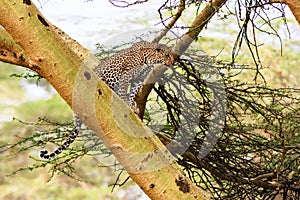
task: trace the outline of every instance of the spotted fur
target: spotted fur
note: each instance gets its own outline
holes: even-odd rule
[[[73,132],[65,142],[53,152],[50,154],[49,155],[47,150],[44,150],[40,151],[40,157],[44,159],[48,159],[50,160],[54,158],[58,155],[63,151],[68,148],[71,143],[73,143],[80,131],[81,125],[82,125],[82,121],[76,116],[74,118],[75,127]]]
[[[163,64],[168,66],[172,66],[174,62],[174,56],[168,47],[162,44],[152,43],[145,41],[141,41],[134,44],[129,48],[123,50],[100,62],[100,64],[93,71],[123,100],[124,100],[133,111],[138,112],[135,106],[135,98],[145,79],[150,72],[155,66],[155,64]],[[75,127],[73,132],[69,138],[56,150],[49,155],[47,150],[40,151],[40,157],[44,159],[52,159],[66,149],[75,139],[79,133],[82,122],[78,117],[75,117]],[[130,86],[129,94],[127,91],[129,87]]]

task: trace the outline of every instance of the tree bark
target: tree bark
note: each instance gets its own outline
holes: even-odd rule
[[[23,52],[22,63],[19,63],[14,60],[5,60],[3,55],[1,61],[15,63],[29,68],[44,77],[57,91],[61,96],[72,108],[74,112],[82,118],[87,126],[94,130],[116,157],[132,178],[143,190],[151,199],[209,199],[208,195],[202,190],[193,184],[180,169],[170,154],[156,136],[151,133],[151,132],[111,90],[89,69],[90,65],[97,64],[93,56],[87,54],[87,51],[70,38],[63,34],[47,20],[43,16],[37,9],[30,0],[23,1],[5,0],[0,0],[0,23],[11,36],[14,42],[10,50],[17,51],[14,47],[19,47],[18,52]]]
[[[288,6],[292,12],[298,23],[300,24],[300,0],[286,0],[285,2]]]

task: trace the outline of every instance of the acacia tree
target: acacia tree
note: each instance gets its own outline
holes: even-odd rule
[[[7,0],[1,0],[0,23],[4,28],[0,34],[0,60],[31,69],[47,80],[82,119],[87,126],[94,131],[115,156],[130,176],[151,199],[204,199],[209,198],[203,189],[210,191],[215,198],[251,197],[260,195],[267,198],[282,194],[286,197],[292,197],[299,194],[299,179],[290,174],[297,174],[298,157],[294,157],[298,151],[296,144],[298,138],[292,138],[292,143],[283,132],[296,133],[299,129],[296,125],[300,120],[294,116],[299,116],[298,99],[292,95],[298,91],[294,89],[272,89],[265,85],[247,84],[235,81],[232,74],[222,78],[224,88],[212,82],[204,81],[199,67],[208,71],[219,68],[207,56],[199,57],[198,52],[190,51],[184,57],[180,57],[198,37],[211,18],[226,4],[226,0],[210,1],[165,1],[159,10],[161,22],[166,26],[153,41],[158,43],[168,32],[178,28],[177,23],[184,11],[193,6],[199,9],[192,23],[186,28],[186,33],[179,35],[174,47],[177,63],[174,69],[180,71],[184,78],[180,76],[174,79],[177,73],[166,74],[163,79],[169,80],[168,86],[149,84],[140,91],[137,101],[140,112],[140,118],[145,118],[145,123],[151,125],[151,121],[144,114],[149,93],[153,90],[165,105],[168,115],[168,127],[155,136],[146,127],[113,93],[103,82],[98,80],[89,69],[97,64],[97,60],[83,47],[77,43],[43,17],[31,1],[16,2]],[[240,18],[239,14],[245,8],[245,17],[241,22],[241,29],[233,49],[233,62],[229,64],[234,67],[234,59],[243,43],[247,44],[256,64],[256,79],[260,75],[259,68],[260,62],[257,45],[250,40],[248,33],[249,23],[255,30],[255,19],[265,7],[277,9],[273,4],[287,4],[300,24],[300,14],[296,8],[300,5],[300,1],[237,1],[237,11],[233,14]],[[223,91],[228,101],[224,123],[214,122],[217,126],[222,126],[222,134],[217,136],[207,134],[212,113],[224,113],[224,107],[217,107],[213,111],[211,94],[221,102],[221,95],[215,91]],[[197,100],[197,110],[190,109],[187,119],[185,119],[178,103],[178,95],[188,103],[191,96]],[[203,119],[197,126],[197,135],[189,135],[192,128],[189,123],[177,125],[183,120],[199,122],[199,118]],[[116,0],[110,0],[115,6],[126,7],[146,2],[142,1],[129,2]],[[177,83],[186,80],[192,86],[191,93],[182,92]],[[92,85],[95,92],[87,97],[81,95]],[[265,137],[260,134],[249,135],[250,131],[264,130]],[[85,102],[95,102],[95,110],[91,111]],[[127,133],[137,132],[145,137],[134,137]],[[184,127],[179,137],[174,135],[180,127]],[[258,125],[247,123],[253,117]],[[201,154],[206,147],[210,151],[208,155]],[[182,165],[189,177],[188,179],[178,164]],[[169,11],[167,17],[162,14],[163,9]],[[186,150],[178,155],[178,147]],[[219,139],[216,148],[211,149],[216,142],[215,138]],[[271,21],[262,17],[270,25]],[[92,113],[96,116],[90,116],[85,113]],[[276,157],[271,151],[276,151]],[[175,156],[177,163],[173,162]],[[277,166],[272,168],[271,164]],[[220,66],[224,67],[224,62]]]

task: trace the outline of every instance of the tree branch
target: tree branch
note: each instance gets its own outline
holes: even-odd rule
[[[70,49],[79,57],[81,61],[85,60],[88,56],[90,54],[88,50],[81,45],[75,40],[73,39],[68,35],[60,29],[54,25],[51,25],[53,29],[56,33],[57,35],[61,37],[61,38],[69,48]]]
[[[192,24],[190,29],[182,36],[180,40],[178,40],[176,45],[174,48],[175,59],[178,59],[187,49],[192,42],[197,39],[197,38],[199,34],[215,13],[217,13],[221,7],[225,4],[226,0],[214,0],[210,2],[205,6],[205,7],[195,19]],[[144,118],[143,117],[147,100],[148,97],[154,85],[155,84],[147,84],[146,86],[145,84],[136,97],[137,107],[139,111],[139,116],[142,120]],[[181,7],[178,8],[178,12],[179,11],[184,8],[184,3],[180,2]],[[178,20],[175,15],[172,21],[171,22]],[[159,75],[156,71],[155,71],[157,77],[158,79]],[[164,73],[163,69],[160,73]],[[151,83],[155,82],[152,79]],[[145,80],[147,81],[145,82],[151,82],[149,81]]]
[[[29,68],[29,61],[26,55],[26,53],[13,39],[4,29],[0,29],[0,60],[4,62]],[[53,29],[56,33],[65,43],[69,48],[73,50],[82,61],[89,55],[89,51],[78,43],[78,42],[73,39],[67,35],[67,34],[57,27],[53,25],[49,24]]]
[[[190,28],[177,43],[174,49],[175,53],[179,56],[183,54],[194,40],[197,40],[198,34],[202,31],[204,27],[209,21],[219,10],[226,2],[226,0],[212,0],[212,1],[208,3],[205,7],[200,13],[194,20]]]
[[[164,27],[166,28],[158,33],[158,34],[152,42],[157,43],[160,41],[175,24],[180,17],[181,17],[182,13],[185,9],[185,0],[180,0],[176,14],[173,16],[171,20],[167,26]],[[161,16],[161,21],[163,21],[162,17]],[[159,11],[161,9],[160,7]]]
[[[29,67],[29,63],[24,51],[20,46],[16,44],[12,37],[3,29],[0,29],[0,60],[8,63],[25,67]]]
[[[109,2],[113,5],[117,7],[124,8],[134,5],[141,4],[146,2],[149,0],[139,0],[135,1],[132,3],[130,3],[126,0],[109,0]]]

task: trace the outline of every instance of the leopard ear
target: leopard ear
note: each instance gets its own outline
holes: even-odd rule
[[[155,50],[159,52],[162,50],[161,46],[160,45],[156,47]]]

